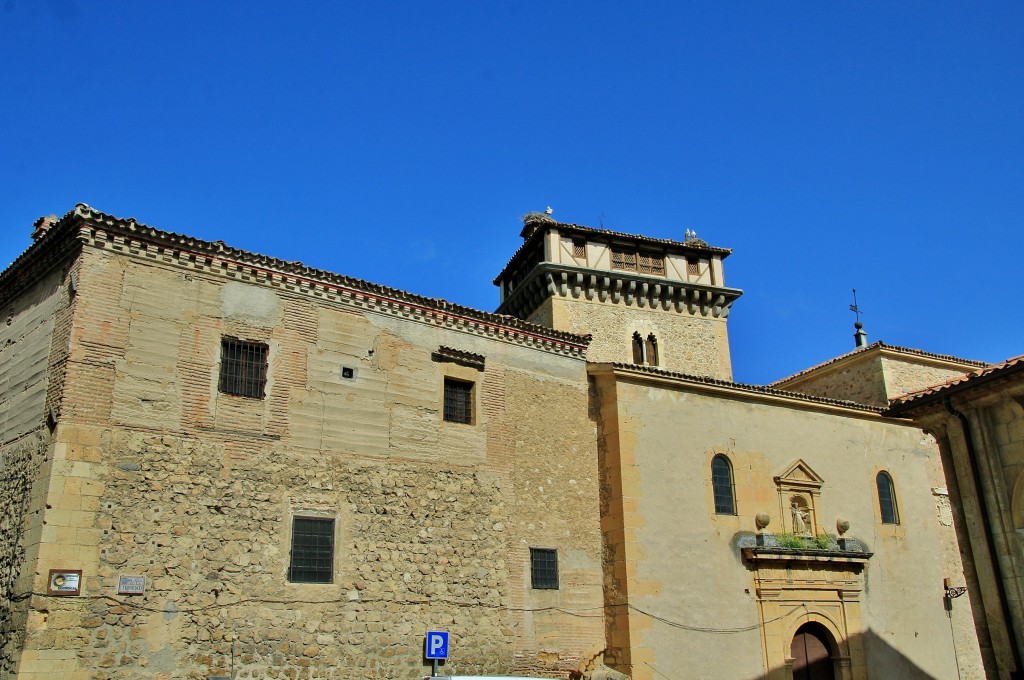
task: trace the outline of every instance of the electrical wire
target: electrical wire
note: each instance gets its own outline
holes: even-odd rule
[[[379,598],[353,600],[316,600],[261,598],[242,598],[228,602],[216,602],[198,607],[174,608],[148,606],[138,602],[109,595],[82,595],[75,599],[95,601],[106,601],[115,605],[146,612],[165,614],[196,614],[245,605],[324,605],[381,603],[425,606],[446,604],[464,608],[475,608],[498,609],[518,613],[534,613],[555,612],[579,618],[604,618],[606,609],[623,608],[674,628],[695,632],[718,634],[732,634],[749,632],[786,617],[797,607],[772,619],[738,627],[720,627],[698,626],[673,620],[645,610],[628,603],[618,603],[586,608],[568,608],[555,606],[537,607],[505,607],[501,605],[469,602],[428,600],[395,600]],[[31,597],[54,598],[68,601],[67,597],[32,591],[12,596],[8,599],[14,602],[22,601]]]

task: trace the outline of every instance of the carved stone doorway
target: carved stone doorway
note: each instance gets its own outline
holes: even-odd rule
[[[792,673],[793,680],[836,680],[831,655],[833,645],[828,631],[821,625],[814,623],[807,623],[800,627],[794,636],[791,646],[791,656],[793,660]]]

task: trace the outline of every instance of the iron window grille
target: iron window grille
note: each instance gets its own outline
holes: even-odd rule
[[[291,553],[288,578],[290,582],[303,583],[333,583],[334,531],[334,519],[293,517]]]
[[[472,424],[472,401],[473,383],[444,378],[444,420],[450,422]]]
[[[716,455],[713,459],[711,464],[713,493],[715,506],[715,513],[725,515],[736,515],[733,473],[730,461],[724,455]]]
[[[557,549],[530,548],[531,564],[531,583],[533,589],[559,589]]]
[[[223,393],[259,399],[264,398],[268,367],[268,346],[262,343],[242,341],[235,338],[226,337],[222,338],[220,372],[218,390]]]

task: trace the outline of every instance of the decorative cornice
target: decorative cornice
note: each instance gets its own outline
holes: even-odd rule
[[[676,281],[619,271],[600,271],[569,265],[542,262],[527,275],[524,280],[502,303],[497,311],[521,318],[526,318],[549,297],[554,297],[593,300],[628,306],[647,307],[724,319],[728,317],[732,303],[742,295],[742,290]]]
[[[437,362],[445,362],[452,363],[473,368],[479,371],[483,371],[485,367],[485,357],[482,355],[439,345],[439,349],[432,353],[432,359]]]
[[[255,283],[377,312],[585,360],[589,337],[552,329],[505,315],[488,313],[435,298],[429,298],[392,288],[231,247],[222,242],[210,242],[180,234],[160,230],[141,223],[133,218],[123,219],[99,211],[79,203],[75,209],[50,226],[31,247],[0,276],[0,285],[5,284],[44,249],[62,241],[77,241],[86,246],[139,258],[162,262],[235,280]]]

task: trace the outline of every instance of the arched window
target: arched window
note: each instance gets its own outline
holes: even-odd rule
[[[651,366],[659,366],[657,341],[653,333],[648,335],[645,346],[646,356],[646,363]]]
[[[643,340],[639,332],[634,332],[632,340],[633,362],[635,364],[644,364],[644,345]]]
[[[733,475],[731,463],[726,456],[719,454],[714,457],[711,464],[713,493],[716,514],[736,515]]]
[[[887,472],[883,471],[878,473],[876,480],[882,523],[887,524],[899,524],[899,518],[894,486],[891,476]]]

